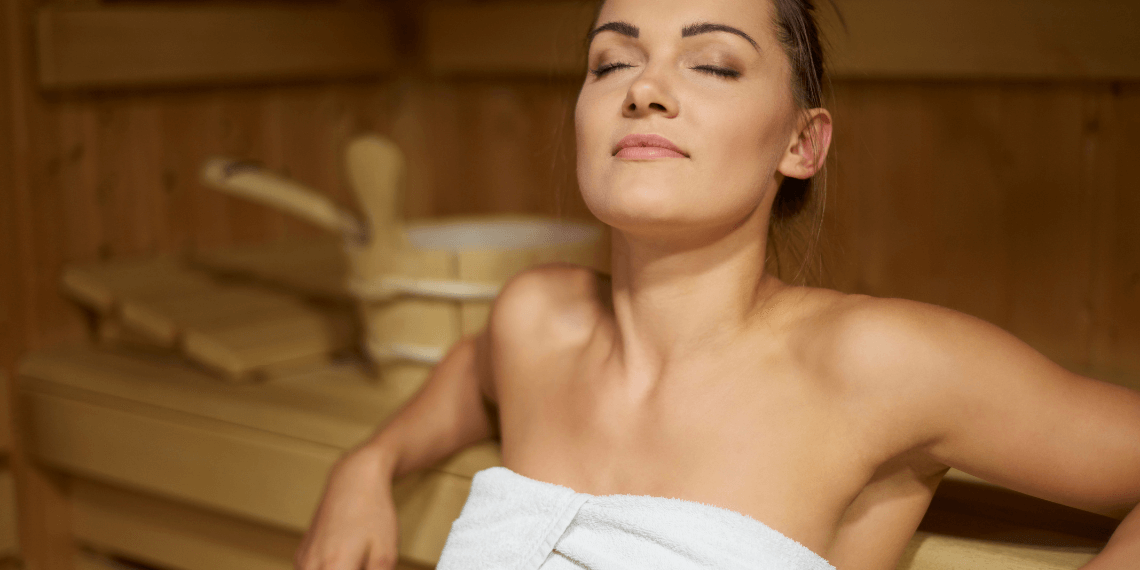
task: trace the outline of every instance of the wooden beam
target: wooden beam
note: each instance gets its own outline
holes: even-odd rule
[[[50,89],[161,86],[376,76],[392,69],[395,60],[391,26],[386,12],[378,9],[205,6],[138,6],[75,8],[48,6],[38,10],[36,25],[40,87]]]
[[[430,71],[443,74],[510,74],[565,75],[585,72],[585,40],[593,15],[592,3],[578,0],[564,0],[549,2],[500,1],[473,3],[432,3],[427,7],[423,35],[425,58]]]
[[[1027,79],[1140,79],[1140,5],[1130,0],[1102,0],[1094,3],[1077,0],[956,0],[952,2],[916,2],[912,0],[856,0],[840,3],[846,31],[842,30],[832,10],[823,11],[822,26],[831,43],[833,75],[844,78]]]
[[[827,43],[832,77],[840,78],[1115,80],[1140,79],[1140,4],[1127,0],[1107,0],[1091,3],[1074,0],[956,0],[952,2],[916,2],[912,0],[853,0],[840,3],[846,30],[832,8],[820,9],[819,20]],[[434,3],[426,10],[424,38],[428,68],[439,74],[536,74],[571,75],[584,73],[584,37],[592,21],[592,1],[563,0],[541,3],[506,1],[471,3]]]

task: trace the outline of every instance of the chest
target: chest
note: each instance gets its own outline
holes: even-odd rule
[[[867,478],[856,427],[848,424],[843,405],[827,390],[769,368],[770,375],[733,373],[730,367],[713,367],[690,382],[661,383],[650,390],[640,390],[623,383],[581,375],[548,376],[544,386],[532,383],[523,388],[511,388],[501,394],[500,405],[504,464],[517,472],[595,495],[626,494],[676,497],[737,510],[779,528],[824,527],[839,516]]]

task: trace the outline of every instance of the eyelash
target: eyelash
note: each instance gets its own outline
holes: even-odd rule
[[[596,78],[600,78],[617,69],[632,67],[632,64],[617,62],[619,63],[611,63],[602,65],[590,71]]]
[[[692,69],[724,78],[735,79],[740,76],[740,72],[732,69],[706,65],[692,67]]]
[[[690,68],[692,69],[716,76],[729,79],[735,79],[740,76],[740,72],[732,69],[706,65],[697,66]],[[633,67],[632,65],[627,63],[618,62],[602,65],[590,71],[596,78],[600,78],[618,69]]]

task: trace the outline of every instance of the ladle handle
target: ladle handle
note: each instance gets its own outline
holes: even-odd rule
[[[348,240],[360,242],[365,238],[365,227],[355,215],[343,209],[321,194],[300,183],[268,170],[255,163],[217,157],[206,161],[202,169],[202,181],[207,185],[223,192],[282,210],[332,232],[341,234]]]
[[[346,153],[347,172],[350,184],[356,195],[358,205],[364,217],[363,222],[369,233],[371,246],[382,249],[402,249],[407,246],[403,224],[401,188],[405,171],[405,159],[399,147],[392,140],[376,135],[365,135],[356,138],[349,144]]]

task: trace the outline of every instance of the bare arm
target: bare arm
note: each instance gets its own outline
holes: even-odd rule
[[[431,465],[468,445],[493,435],[495,428],[486,400],[494,398],[488,362],[487,334],[463,338],[434,369],[421,390],[366,442],[340,459],[331,471],[320,505],[295,557],[295,567],[302,570],[387,570],[394,567],[397,559],[398,525],[390,488],[393,478]]]
[[[490,371],[487,332],[461,339],[434,369],[422,389],[360,448],[374,452],[390,479],[430,466],[469,445],[492,436],[498,430],[487,407],[495,400]]]
[[[963,314],[918,303],[884,300],[860,319],[862,345],[870,357],[862,367],[888,377],[897,394],[906,394],[915,411],[911,426],[931,459],[1017,491],[1086,510],[1121,517],[1129,513],[1104,551],[1086,567],[1090,569],[1126,568],[1140,557],[1140,516],[1133,510],[1140,499],[1140,392],[1086,378],[1063,369],[1003,330]]]

